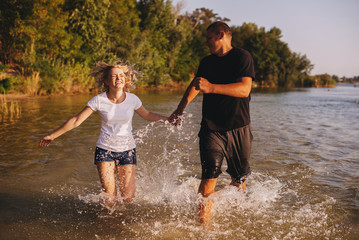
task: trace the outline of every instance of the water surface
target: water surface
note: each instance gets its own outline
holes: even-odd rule
[[[98,115],[93,115],[79,127],[55,140],[49,148],[38,148],[38,143],[43,136],[58,127],[68,118],[79,112],[92,96],[88,95],[49,97],[19,100],[23,111],[21,120],[1,123],[0,142],[0,239],[223,239],[358,239],[359,213],[359,149],[357,141],[359,134],[359,104],[354,104],[359,98],[359,89],[349,85],[343,85],[333,89],[306,89],[253,91],[251,105],[252,128],[254,139],[251,163],[253,173],[248,181],[246,193],[244,194],[229,186],[230,178],[225,172],[219,178],[217,190],[221,190],[217,197],[212,221],[205,227],[200,225],[196,215],[198,198],[197,193],[201,173],[197,137],[201,115],[201,96],[197,97],[186,109],[184,126],[178,128],[162,123],[149,123],[135,116],[133,124],[137,145],[138,161],[136,181],[137,189],[133,203],[117,206],[109,211],[100,204],[102,196],[96,168],[93,164],[94,147],[100,130],[100,119]],[[147,109],[167,115],[173,112],[182,96],[182,92],[136,92]]]

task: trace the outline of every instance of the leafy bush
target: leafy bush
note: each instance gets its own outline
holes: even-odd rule
[[[328,74],[323,74],[321,75],[317,75],[314,77],[318,80],[317,81],[318,86],[327,87],[334,86],[336,85],[336,81]]]
[[[0,73],[6,72],[9,68],[9,65],[6,65],[0,64]]]
[[[305,78],[303,82],[303,86],[301,87],[311,87],[315,86],[315,81],[313,77],[308,77],[306,78]]]
[[[7,93],[15,88],[16,85],[20,82],[20,78],[18,77],[11,77],[7,78],[0,80],[0,93]]]

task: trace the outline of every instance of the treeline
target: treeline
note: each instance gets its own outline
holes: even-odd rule
[[[332,77],[336,82],[349,83],[359,83],[359,76],[349,77],[345,77],[345,76],[341,78],[336,75],[333,75]]]
[[[180,14],[180,6],[173,6],[172,1],[155,0],[2,0],[0,4],[0,69],[1,75],[0,88],[2,92],[11,90],[31,94],[46,94],[58,92],[88,91],[94,88],[94,82],[88,75],[91,67],[98,59],[110,62],[120,59],[136,65],[145,75],[138,83],[139,86],[185,85],[192,79],[201,58],[209,53],[205,43],[206,28],[214,21],[230,21],[205,8],[198,9],[190,13]],[[314,85],[315,77],[309,75],[313,66],[305,55],[292,52],[286,43],[281,40],[281,30],[275,27],[267,31],[253,23],[245,23],[240,26],[232,26],[233,34],[233,45],[247,49],[254,57],[257,84],[263,86],[300,87]]]

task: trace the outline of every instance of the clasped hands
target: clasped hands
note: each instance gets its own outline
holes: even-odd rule
[[[194,89],[203,93],[212,93],[213,91],[213,84],[210,83],[207,79],[200,77],[196,77],[193,81],[192,85],[196,88]],[[174,125],[176,126],[181,125],[181,124],[183,120],[182,114],[183,116],[183,110],[181,110],[177,109],[177,110],[173,112],[169,118],[169,122]]]
[[[173,112],[170,116],[168,120],[172,125],[177,126],[181,126],[183,119],[183,113],[182,113],[177,110]]]

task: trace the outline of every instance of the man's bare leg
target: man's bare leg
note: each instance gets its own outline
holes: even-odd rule
[[[208,223],[210,220],[212,215],[211,212],[214,204],[214,200],[212,199],[208,199],[208,196],[214,192],[217,180],[219,180],[216,178],[212,178],[214,179],[205,179],[201,180],[201,181],[198,191],[203,197],[200,204],[200,210],[199,214],[200,222],[203,223]]]
[[[236,182],[232,177],[232,182],[229,184],[237,187],[238,187],[238,189],[239,191],[241,186],[244,193],[246,186],[246,180],[241,184]]]

